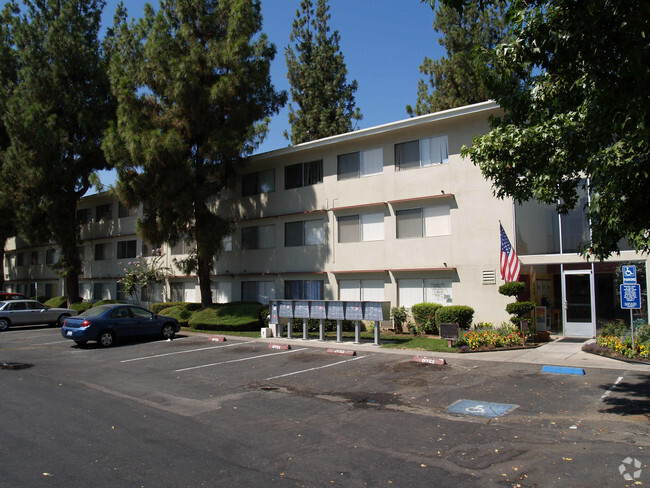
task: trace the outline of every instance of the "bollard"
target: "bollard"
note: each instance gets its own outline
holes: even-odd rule
[[[324,321],[323,319],[319,319],[319,339],[320,341],[324,341]]]
[[[303,340],[307,340],[308,338],[308,331],[307,322],[307,318],[303,318]]]
[[[379,341],[380,333],[380,323],[379,321],[375,321],[374,334],[374,345],[380,345]]]
[[[359,344],[360,342],[360,322],[357,320],[355,320],[355,344]]]
[[[287,331],[287,337],[288,339],[292,339],[292,323],[291,318],[288,318]]]
[[[335,342],[342,342],[341,335],[341,320],[337,320],[337,341]]]

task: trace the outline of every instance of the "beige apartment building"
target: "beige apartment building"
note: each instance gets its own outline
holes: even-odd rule
[[[473,306],[476,320],[498,324],[510,318],[504,309],[510,299],[499,295],[500,221],[522,260],[521,280],[528,282],[528,298],[539,304],[534,316],[538,327],[570,336],[593,337],[599,324],[619,317],[629,321],[629,310],[621,310],[618,295],[621,264],[635,264],[641,285],[643,306],[634,315],[647,320],[647,257],[626,249],[606,262],[587,262],[577,253],[578,245],[589,238],[589,226],[581,206],[567,216],[559,217],[553,208],[530,202],[518,207],[510,200],[498,200],[476,166],[460,156],[461,146],[470,144],[474,135],[488,131],[488,117],[500,111],[494,102],[485,102],[344,134],[256,155],[245,169],[239,185],[218,198],[218,211],[236,223],[234,234],[224,241],[225,250],[215,264],[212,280],[214,302],[249,300],[264,302],[274,298],[390,301],[392,306],[429,302]],[[129,262],[151,254],[152,248],[135,233],[138,210],[127,208],[106,192],[81,199],[77,215],[81,227],[83,270],[80,280],[82,298],[93,301],[108,298],[125,299],[119,280]],[[5,290],[51,296],[62,294],[63,284],[49,266],[57,260],[57,245],[29,246],[15,239],[7,244],[5,263]],[[166,283],[155,290],[156,300],[200,301],[197,277],[181,275],[173,260],[184,258],[193,245],[182,241],[172,248],[163,244],[164,262],[173,270]]]

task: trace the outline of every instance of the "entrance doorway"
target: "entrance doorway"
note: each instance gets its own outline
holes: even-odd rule
[[[594,281],[593,269],[586,270],[562,270],[562,277],[563,324],[565,337],[591,338],[596,336],[595,304]]]

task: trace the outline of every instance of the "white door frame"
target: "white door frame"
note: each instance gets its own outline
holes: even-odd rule
[[[595,283],[593,262],[590,269],[576,270],[564,270],[564,266],[562,266],[561,275],[562,301],[563,305],[562,310],[563,336],[568,337],[593,338],[596,334],[596,317],[595,294]],[[567,316],[568,306],[567,302],[566,275],[589,275],[590,293],[591,322],[568,322]]]

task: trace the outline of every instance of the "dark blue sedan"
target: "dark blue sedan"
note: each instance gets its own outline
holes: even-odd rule
[[[171,340],[180,329],[179,323],[175,318],[159,315],[140,307],[127,304],[107,304],[94,307],[74,317],[67,318],[61,330],[62,337],[73,340],[79,345],[85,344],[89,341],[96,341],[100,347],[108,347],[114,344],[116,340],[128,338],[150,336],[157,336]]]

